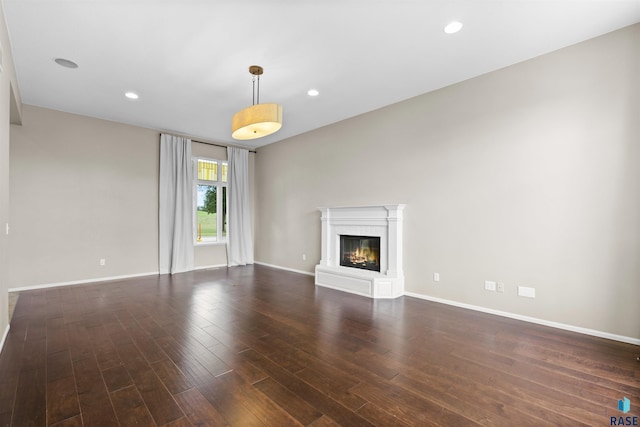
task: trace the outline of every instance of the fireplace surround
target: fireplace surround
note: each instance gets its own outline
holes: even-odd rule
[[[402,266],[403,220],[404,204],[389,205],[346,207],[320,207],[322,228],[322,246],[321,259],[315,270],[315,282],[317,286],[327,287],[374,298],[396,298],[404,294],[404,278]]]

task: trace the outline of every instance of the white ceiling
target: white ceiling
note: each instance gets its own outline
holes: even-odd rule
[[[204,140],[239,145],[230,137],[230,119],[235,112],[252,104],[249,66],[256,63],[266,69],[261,81],[260,101],[283,104],[283,129],[271,136],[249,142],[244,146],[257,147],[302,133],[558,49],[639,22],[640,0],[287,0],[2,0],[8,26],[23,103],[188,135]],[[463,30],[453,35],[444,34],[443,27],[452,20],[464,22]],[[62,68],[53,59],[66,58],[79,64],[77,69]],[[136,91],[141,97],[135,102],[124,97],[124,91]],[[313,87],[321,92],[315,99],[306,94]]]

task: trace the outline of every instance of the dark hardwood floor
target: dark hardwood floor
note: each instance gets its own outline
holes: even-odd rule
[[[313,286],[313,277],[257,266],[249,266],[92,284],[21,292],[0,361],[0,426],[337,426],[452,426],[475,425],[534,426],[610,425],[610,417],[640,415],[640,347],[405,297],[378,301]],[[624,415],[617,410],[618,399],[630,398],[632,411]]]

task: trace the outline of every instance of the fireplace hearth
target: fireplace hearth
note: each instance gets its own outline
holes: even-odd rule
[[[322,234],[322,248],[320,264],[316,266],[316,285],[375,298],[395,298],[404,294],[404,278],[402,265],[403,251],[403,210],[406,205],[381,205],[377,206],[341,207],[321,208]]]

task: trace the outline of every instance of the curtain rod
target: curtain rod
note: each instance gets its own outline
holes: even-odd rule
[[[207,142],[195,140],[192,139],[192,142],[194,142],[209,145],[225,148],[229,147],[227,146],[218,144]],[[257,153],[256,151],[248,150],[251,153]],[[243,147],[238,147],[241,148],[245,148]]]

